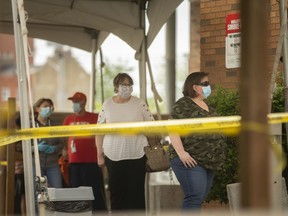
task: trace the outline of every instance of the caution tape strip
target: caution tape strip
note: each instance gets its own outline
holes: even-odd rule
[[[50,138],[76,136],[88,136],[110,134],[124,134],[129,135],[142,134],[149,135],[175,133],[184,136],[189,134],[204,133],[222,133],[230,136],[237,135],[240,131],[240,124],[241,116],[229,116],[227,117],[220,117],[200,118],[192,119],[170,120],[136,122],[122,123],[100,124],[79,125],[63,126],[57,126],[23,129],[15,131],[4,131],[0,132],[0,147],[22,140],[27,140],[36,138]],[[288,113],[274,113],[268,115],[268,124],[274,124],[288,122]],[[266,132],[269,130],[262,130],[268,126],[259,124],[251,123],[250,124],[246,122],[243,129],[252,130],[259,132]]]

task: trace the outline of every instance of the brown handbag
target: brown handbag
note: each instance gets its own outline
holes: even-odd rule
[[[162,144],[161,143],[159,138],[155,137],[156,138],[150,138],[149,136],[148,141],[149,145],[143,148],[147,159],[146,164],[146,171],[149,172],[156,172],[165,171],[169,169],[170,167],[169,158],[168,154],[164,149]]]

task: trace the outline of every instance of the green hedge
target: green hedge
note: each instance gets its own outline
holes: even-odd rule
[[[226,189],[226,185],[232,183],[239,182],[239,177],[238,172],[239,168],[238,151],[238,137],[227,137],[227,161],[223,170],[215,174],[214,183],[210,192],[206,200],[208,202],[212,200],[217,200],[223,203],[228,203],[227,193]],[[240,115],[239,106],[239,92],[232,90],[228,90],[221,87],[216,87],[215,94],[211,95],[207,101],[211,106],[215,108],[219,115],[223,116],[227,116]],[[272,112],[282,112],[285,110],[284,107],[283,87],[277,87],[274,94],[273,98],[272,107]],[[287,156],[286,133],[283,129],[283,133],[282,142],[283,148]],[[283,176],[287,178],[285,170],[283,172]]]
[[[206,200],[208,202],[212,200],[218,200],[223,203],[227,203],[228,201],[226,189],[226,185],[234,182],[238,182],[238,169],[239,165],[238,160],[238,147],[237,149],[238,137],[227,137],[227,161],[225,165],[223,170],[216,173],[213,184],[212,188]],[[208,98],[207,103],[216,109],[217,113],[221,116],[228,116],[239,115],[239,95],[237,91],[229,90],[219,87],[217,87],[215,92],[217,93],[212,95]]]

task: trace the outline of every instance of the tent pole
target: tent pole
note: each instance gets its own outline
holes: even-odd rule
[[[100,80],[101,86],[100,84],[101,88],[101,102],[103,105],[104,101],[104,89],[103,74],[103,68],[105,65],[105,63],[103,61],[103,54],[101,46],[99,49],[100,59]]]
[[[167,113],[170,113],[173,105],[175,101],[175,90],[176,64],[176,42],[175,38],[176,38],[175,34],[176,30],[176,12],[174,12],[168,20],[166,26],[166,97],[167,101],[166,106]]]
[[[287,87],[288,83],[287,78],[288,68],[288,62],[287,45],[288,39],[286,38],[287,36],[287,32],[284,33],[283,42],[283,72],[285,87]],[[281,25],[283,22],[283,17],[285,14],[285,10],[287,10],[286,0],[280,0],[279,3],[280,15],[280,19]]]
[[[146,49],[145,42],[143,42],[141,48],[141,59],[139,63],[139,74],[140,94],[140,98],[141,98],[146,101],[147,97],[146,90],[147,81],[146,76],[146,62],[145,51]]]
[[[27,83],[25,59],[23,48],[23,40],[22,35],[20,29],[20,25],[17,21],[18,14],[17,5],[17,0],[12,0],[13,24],[15,37],[16,57],[17,66],[18,86],[19,98],[20,102],[21,118],[21,128],[30,128],[29,111],[29,107],[28,100],[29,102]],[[23,158],[24,168],[25,187],[26,207],[27,215],[35,216],[35,200],[34,191],[35,179],[32,177],[36,175],[33,173],[32,162],[32,157],[31,140],[23,140],[22,143]]]
[[[96,37],[93,37],[92,40],[92,46],[91,57],[92,65],[90,81],[90,104],[89,108],[90,112],[93,112],[95,108],[95,97],[96,91],[95,91],[96,73],[96,55],[97,45],[97,41]]]
[[[285,112],[288,112],[288,78],[287,80],[288,74],[288,52],[287,47],[288,43],[287,34],[287,29],[285,33],[284,31],[284,37],[282,38],[283,42],[282,52],[283,52],[283,69],[282,75],[283,73],[284,88]],[[285,0],[280,0],[279,3],[280,21],[282,27],[284,20],[287,21],[287,17],[283,17],[286,15],[287,16],[287,7],[287,1]],[[286,134],[288,134],[288,123],[285,123],[285,126]],[[286,145],[288,145],[288,136],[286,136]],[[273,85],[275,84],[273,83],[272,83]]]
[[[142,5],[141,8],[141,21],[140,25],[141,29],[143,29],[144,38],[141,45],[141,58],[139,62],[139,78],[140,94],[140,98],[141,98],[146,101],[147,99],[147,95],[146,90],[147,86],[146,67],[146,43],[145,18],[145,5]]]

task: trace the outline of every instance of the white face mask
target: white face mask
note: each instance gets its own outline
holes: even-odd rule
[[[126,99],[130,97],[133,91],[133,87],[132,85],[130,86],[121,85],[120,83],[118,90],[118,95],[125,99]]]

